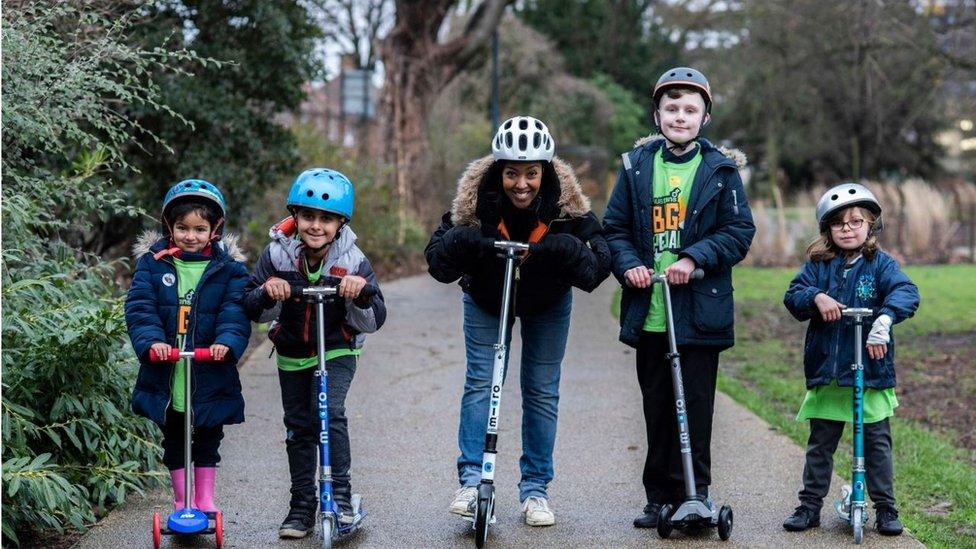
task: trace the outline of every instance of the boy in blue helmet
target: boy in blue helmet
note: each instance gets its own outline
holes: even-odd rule
[[[353,514],[349,468],[351,461],[345,401],[367,333],[376,332],[385,321],[386,311],[382,293],[369,298],[359,297],[366,284],[376,285],[376,277],[367,258],[355,243],[357,238],[349,224],[353,214],[354,192],[352,184],[343,174],[330,169],[317,168],[304,171],[294,181],[287,198],[287,208],[292,215],[270,229],[271,242],[264,250],[252,270],[245,297],[245,309],[252,320],[274,320],[268,336],[275,345],[286,432],[286,446],[291,477],[291,507],[279,530],[281,538],[301,538],[313,531],[315,514],[318,501],[315,474],[318,456],[319,426],[315,409],[317,354],[315,334],[317,330],[313,305],[292,295],[291,286],[337,285],[339,298],[327,304],[325,313],[326,357],[328,361],[329,429],[334,498],[341,511],[339,521],[348,524],[360,519]]]
[[[242,309],[242,296],[248,277],[235,235],[220,236],[227,206],[222,195],[214,184],[201,180],[185,180],[174,185],[164,197],[162,218],[165,234],[152,230],[143,234],[133,248],[138,261],[125,304],[125,315],[132,346],[141,363],[132,398],[133,411],[158,423],[163,433],[163,460],[170,472],[174,493],[174,509],[181,509],[184,503],[185,477],[184,416],[186,410],[184,362],[152,362],[150,355],[167,356],[173,346],[185,350],[209,348],[215,360],[204,365],[209,375],[194,377],[192,405],[193,424],[191,456],[194,467],[194,507],[206,512],[217,512],[213,499],[216,467],[220,460],[219,451],[224,425],[244,422],[244,402],[236,364],[249,342],[250,324]]]

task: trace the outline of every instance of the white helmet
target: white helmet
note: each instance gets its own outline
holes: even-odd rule
[[[818,202],[816,210],[817,221],[821,229],[824,230],[828,218],[834,213],[845,208],[853,206],[865,207],[877,217],[873,227],[874,232],[880,231],[883,227],[881,219],[882,209],[875,195],[863,185],[855,183],[843,183],[827,190]]]
[[[528,161],[551,161],[554,155],[554,141],[546,125],[536,118],[525,116],[516,116],[505,121],[498,129],[492,142],[492,156],[497,160]]]

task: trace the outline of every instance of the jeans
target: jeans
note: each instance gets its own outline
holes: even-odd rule
[[[522,400],[522,455],[519,462],[521,475],[519,489],[521,502],[530,496],[547,497],[547,487],[553,476],[553,454],[556,432],[560,374],[567,341],[572,305],[572,294],[569,290],[563,298],[548,310],[533,315],[519,316],[522,341],[521,382]],[[460,485],[475,486],[480,482],[494,358],[494,347],[498,339],[499,317],[488,313],[477,305],[468,294],[463,296],[465,345],[467,364],[466,377],[461,405],[458,441],[460,453],[457,463]],[[505,398],[502,394],[502,414],[505,408]],[[506,355],[505,375],[508,370]]]
[[[318,465],[319,431],[317,366],[297,371],[278,370],[286,432],[286,444],[291,480],[292,501],[315,501],[317,492],[316,473]],[[333,478],[333,490],[336,495],[350,493],[350,474],[351,458],[345,402],[346,396],[356,371],[357,357],[348,355],[328,360],[328,401],[330,456]]]

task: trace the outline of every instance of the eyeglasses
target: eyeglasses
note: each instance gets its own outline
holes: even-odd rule
[[[859,229],[864,225],[865,221],[864,219],[853,219],[847,222],[838,222],[830,223],[829,225],[832,230],[840,232],[844,230],[845,226],[850,228],[853,232]]]

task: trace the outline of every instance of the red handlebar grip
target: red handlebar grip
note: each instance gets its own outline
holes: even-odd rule
[[[149,358],[151,362],[174,362],[180,359],[179,353],[179,349],[175,347],[171,347],[170,352],[168,356],[162,356],[158,354],[155,350],[151,348],[149,352]]]
[[[198,348],[194,350],[194,357],[193,357],[195,361],[212,361],[212,354],[209,348]]]

